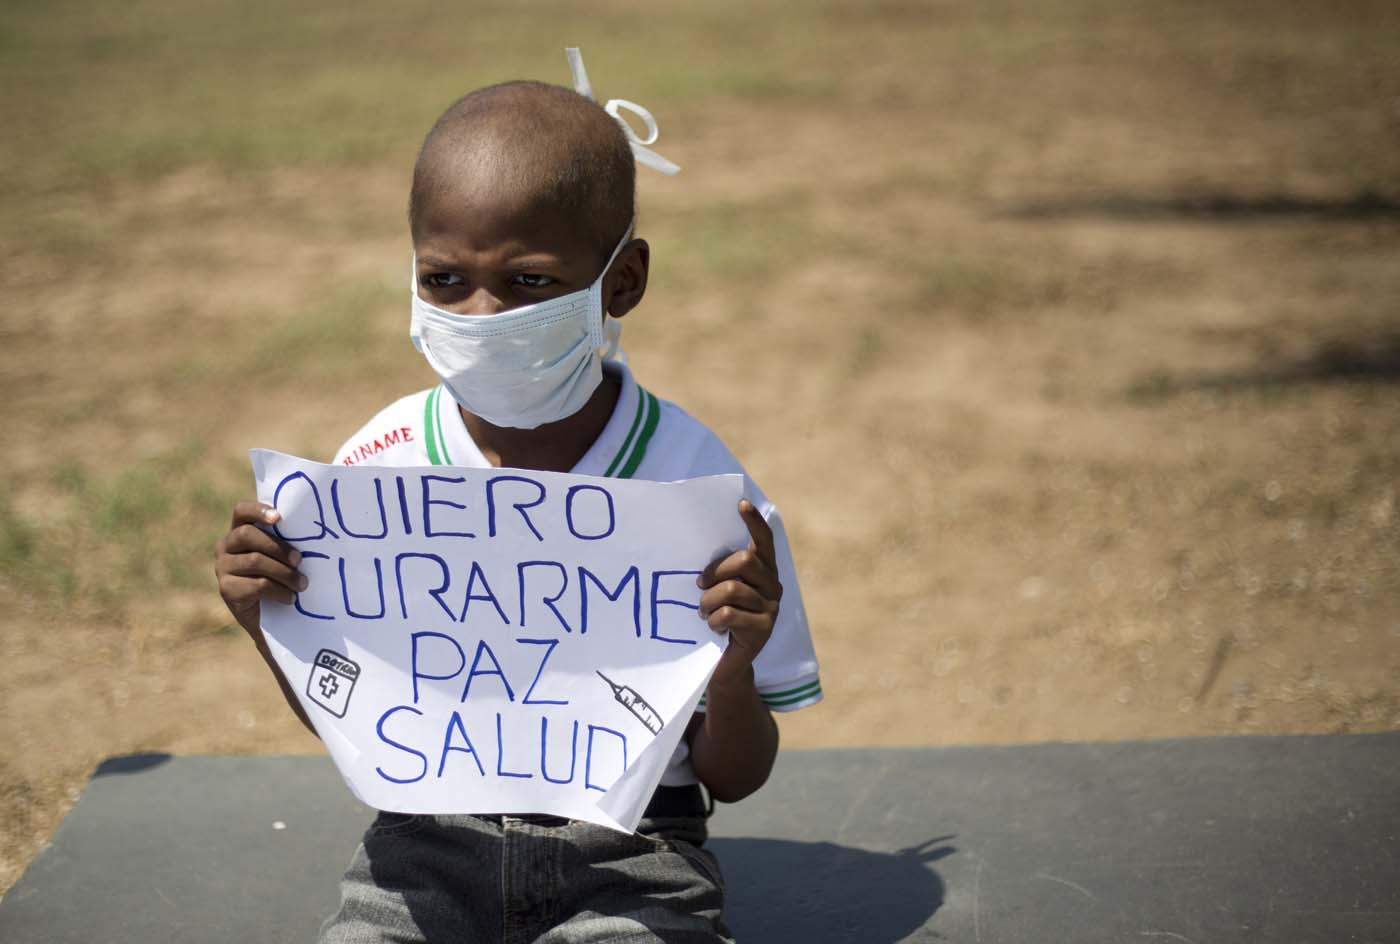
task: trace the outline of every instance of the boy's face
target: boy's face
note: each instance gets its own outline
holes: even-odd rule
[[[493,194],[460,191],[431,200],[422,208],[414,241],[419,296],[441,309],[466,316],[494,314],[587,288],[596,278],[605,258],[585,228],[542,199],[513,199]],[[611,294],[605,282],[603,295],[606,308]],[[628,267],[614,264],[613,273]]]

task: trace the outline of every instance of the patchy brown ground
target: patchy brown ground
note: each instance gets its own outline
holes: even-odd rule
[[[118,19],[56,4],[2,15],[5,212],[0,218],[0,392],[7,401],[1,495],[0,887],[8,887],[47,838],[100,758],[129,751],[216,752],[315,751],[216,597],[208,552],[233,498],[250,492],[244,451],[255,444],[322,458],[377,407],[431,379],[406,338],[404,194],[415,139],[457,90],[519,74],[564,81],[564,38],[583,44],[597,89],[647,103],[664,127],[660,150],[686,167],[674,181],[643,173],[642,232],[654,243],[654,286],[623,338],[642,382],[715,426],[785,510],[822,659],[826,704],[781,720],[786,745],[804,747],[1382,730],[1400,725],[1400,73],[1394,53],[1400,18],[1391,4],[1027,3],[743,4],[750,28],[734,35],[738,5],[666,9],[639,25],[619,3],[522,39],[505,11],[471,24],[499,41],[454,76],[450,21],[423,32],[366,3],[283,21],[272,8],[147,3]]]

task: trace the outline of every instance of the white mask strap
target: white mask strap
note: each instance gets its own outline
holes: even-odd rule
[[[617,349],[620,332],[620,325],[610,332],[608,322],[616,322],[605,309],[600,296],[598,306],[599,319],[597,325],[590,325],[591,340],[595,348],[602,348],[606,345],[605,359],[612,358]],[[633,232],[635,220],[631,220],[594,282],[601,289],[603,279],[613,263],[630,240]]]
[[[646,108],[636,103],[623,99],[610,99],[603,106],[606,112],[622,126],[636,161],[667,175],[674,175],[679,172],[680,167],[650,149],[648,145],[655,143],[659,136],[658,126],[654,118]],[[575,89],[581,95],[593,100],[592,88],[578,47],[567,47],[566,52],[571,70]],[[648,133],[645,138],[640,137],[629,123],[620,113],[623,108],[643,120]]]

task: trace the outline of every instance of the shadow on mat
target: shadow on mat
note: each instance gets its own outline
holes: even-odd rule
[[[94,772],[93,777],[140,773],[168,762],[172,755],[161,752],[149,752],[110,757],[102,761]]]
[[[725,922],[739,941],[800,941],[806,944],[859,941],[865,944],[882,944],[899,941],[924,925],[944,903],[944,883],[930,864],[955,853],[957,848],[943,844],[954,836],[941,836],[894,853],[874,852],[828,843],[746,838],[715,838],[705,844],[720,860],[726,880]]]

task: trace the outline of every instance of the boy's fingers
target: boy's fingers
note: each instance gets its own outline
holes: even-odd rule
[[[716,574],[719,567],[727,558],[721,557],[710,562],[702,571],[697,578],[696,585],[702,588],[707,588],[713,585],[717,581]]]
[[[221,546],[223,552],[227,554],[258,553],[266,555],[292,567],[299,566],[302,556],[299,551],[272,535],[251,524],[244,524],[233,529],[224,539]]]
[[[266,599],[285,604],[294,602],[295,594],[283,586],[267,578],[235,575],[224,575],[219,581],[222,596],[231,603],[231,609],[242,610],[262,599]]]
[[[739,513],[747,528],[752,542],[751,547],[768,566],[776,571],[776,558],[774,540],[771,528],[758,509],[746,499],[742,499],[739,504]]]
[[[248,553],[229,557],[225,572],[233,576],[266,578],[277,583],[291,591],[298,592],[306,588],[308,578],[281,562],[260,553]]]
[[[231,529],[246,524],[274,524],[281,519],[280,513],[270,506],[264,503],[255,501],[241,501],[235,504],[232,517]]]
[[[698,586],[707,589],[727,580],[738,580],[751,586],[767,599],[776,601],[781,599],[782,589],[780,581],[774,569],[760,558],[759,553],[751,547],[735,552],[710,564],[701,574],[697,582]]]
[[[712,587],[701,596],[699,603],[699,616],[706,619],[712,613],[726,606],[758,613],[766,612],[771,605],[770,600],[745,583],[735,580],[729,580]]]
[[[726,579],[744,579],[775,600],[782,592],[776,575],[777,569],[774,539],[771,529],[757,508],[745,498],[740,500],[738,510],[751,538],[749,547],[712,562],[701,572],[696,584],[704,589]]]
[[[709,615],[707,622],[712,631],[719,633],[750,633],[763,634],[770,633],[772,629],[771,620],[763,614],[750,612],[727,606],[719,608]]]

